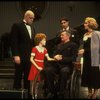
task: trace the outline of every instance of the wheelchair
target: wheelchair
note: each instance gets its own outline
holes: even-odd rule
[[[80,83],[81,79],[81,66],[80,62],[73,62],[74,66],[73,71],[71,75],[66,84],[66,87],[64,96],[66,96],[63,98],[67,99],[70,98],[68,99],[72,98],[71,99],[79,98],[80,90],[80,85],[81,81]],[[33,88],[33,93],[34,99],[46,99],[45,94],[45,85],[44,78],[42,75],[41,80],[41,81],[38,82],[38,76],[39,78],[42,74],[41,73],[40,71],[39,73],[36,77],[35,81],[33,85],[34,85]],[[54,83],[57,89],[58,84],[57,86],[59,77],[58,75],[55,75],[55,79]]]
[[[74,67],[73,72],[71,78],[70,91],[70,96],[73,100],[73,98],[76,99],[77,98],[78,99],[80,94],[80,90],[81,78],[81,63],[78,61],[74,62],[73,61]]]

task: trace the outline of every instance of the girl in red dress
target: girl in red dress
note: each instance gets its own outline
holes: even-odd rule
[[[54,61],[54,59],[49,57],[48,52],[47,54],[47,49],[44,47],[46,43],[46,35],[43,33],[39,33],[37,34],[36,34],[35,38],[34,38],[36,46],[32,48],[32,50],[30,60],[32,64],[31,67],[28,78],[28,80],[32,81],[31,82],[31,87],[32,89],[32,85],[33,83],[35,78],[42,69],[43,71],[44,65],[44,59],[46,56],[47,60],[52,61]],[[32,91],[31,92],[33,95]],[[38,80],[40,80],[39,78]]]

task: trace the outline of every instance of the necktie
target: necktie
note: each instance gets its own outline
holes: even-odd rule
[[[25,23],[25,24],[31,26],[27,23]]]

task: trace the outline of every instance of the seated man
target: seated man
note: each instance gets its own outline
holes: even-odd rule
[[[72,62],[76,61],[77,54],[78,48],[78,47],[74,42],[70,41],[70,35],[69,31],[62,31],[61,34],[60,39],[61,37],[61,43],[57,45],[56,50],[54,52],[54,58],[57,60],[54,62],[50,62],[44,70],[45,74],[45,80],[46,78],[45,82],[47,90],[48,93],[49,91],[49,94],[47,95],[52,96],[54,94],[55,90],[54,83],[56,73],[57,74],[59,75],[59,79],[58,83],[59,85],[57,89],[59,90],[57,90],[59,93],[61,98],[63,98],[65,89],[66,87],[66,83],[73,70],[73,64]]]

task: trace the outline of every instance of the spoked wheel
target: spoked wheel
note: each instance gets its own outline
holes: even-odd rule
[[[75,94],[75,98],[79,98],[80,94],[80,90],[81,82],[81,72],[79,72],[77,73],[76,82],[76,89]]]
[[[75,71],[74,69],[71,79],[70,92],[70,98],[74,98],[75,96],[74,95],[75,89],[74,85],[75,87],[75,79],[76,81],[75,75]]]
[[[79,73],[77,72],[75,73],[74,73],[72,86],[71,87],[72,94],[72,98],[79,98],[80,88],[80,78],[81,80]]]
[[[73,98],[79,98],[80,90],[81,77],[81,73],[80,70],[75,68],[73,71],[72,77],[71,80],[70,93],[70,97]]]

